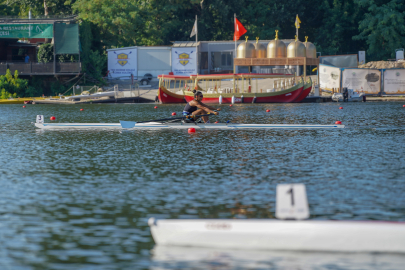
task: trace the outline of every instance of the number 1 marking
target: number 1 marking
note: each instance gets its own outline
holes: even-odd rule
[[[291,195],[291,205],[294,206],[294,194],[292,186],[287,192],[287,194],[290,193]]]

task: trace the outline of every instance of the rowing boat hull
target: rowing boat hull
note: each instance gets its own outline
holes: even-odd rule
[[[152,218],[148,221],[153,237],[157,245],[176,246],[213,247],[217,248],[234,249],[276,250],[315,251],[364,252],[405,252],[405,222],[344,221],[323,221],[317,220],[295,221],[271,220],[222,220],[218,219],[204,220],[156,220]]]
[[[184,95],[175,94],[175,93],[168,91],[165,87],[161,86],[158,90],[158,96],[159,102],[164,104],[177,103],[185,103]]]
[[[303,100],[308,96],[312,89],[312,82],[310,78],[310,83],[305,84],[303,90],[299,96],[292,102],[294,103],[299,103]]]
[[[203,124],[185,123],[187,124],[178,123],[166,124],[157,122],[139,123],[128,121],[121,121],[123,122],[131,124],[131,128],[126,129],[133,130],[156,129],[186,129],[190,128],[201,129],[211,129],[234,130],[236,129],[241,130],[264,129],[327,129],[344,128],[344,125],[305,125],[283,124],[236,124],[228,123],[230,124],[223,123],[213,124]],[[123,129],[121,124],[103,123],[35,123],[35,127],[42,129],[76,130],[79,129],[87,130],[98,129]]]
[[[303,91],[304,87],[303,82],[295,86],[285,90],[275,92],[263,93],[229,93],[221,94],[217,93],[211,94],[204,93],[204,96],[202,102],[209,104],[219,104],[220,98],[222,95],[222,103],[227,104],[232,103],[232,98],[234,95],[234,103],[242,103],[242,95],[243,97],[243,103],[253,103],[254,98],[256,97],[255,103],[290,103],[300,96]],[[184,96],[186,101],[189,102],[194,99],[194,95],[191,91],[186,91]]]

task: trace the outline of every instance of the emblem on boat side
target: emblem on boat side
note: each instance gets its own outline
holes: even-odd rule
[[[126,65],[128,62],[128,55],[126,54],[122,53],[117,55],[118,59],[118,63],[122,66]]]
[[[181,65],[186,66],[189,62],[190,57],[189,54],[185,53],[181,53],[180,55],[179,53],[179,60],[180,64],[183,64]]]

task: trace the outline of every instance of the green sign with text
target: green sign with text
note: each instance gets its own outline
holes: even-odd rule
[[[0,38],[53,38],[53,24],[0,24]]]

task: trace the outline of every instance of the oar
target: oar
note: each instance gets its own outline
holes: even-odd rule
[[[212,113],[208,113],[210,114],[200,115],[188,115],[180,117],[173,118],[169,118],[152,120],[136,122],[132,121],[124,121],[120,120],[121,127],[126,129],[135,127],[136,124],[142,123],[155,122],[159,122],[172,120],[181,119],[191,119],[204,116],[208,116],[215,115]]]

